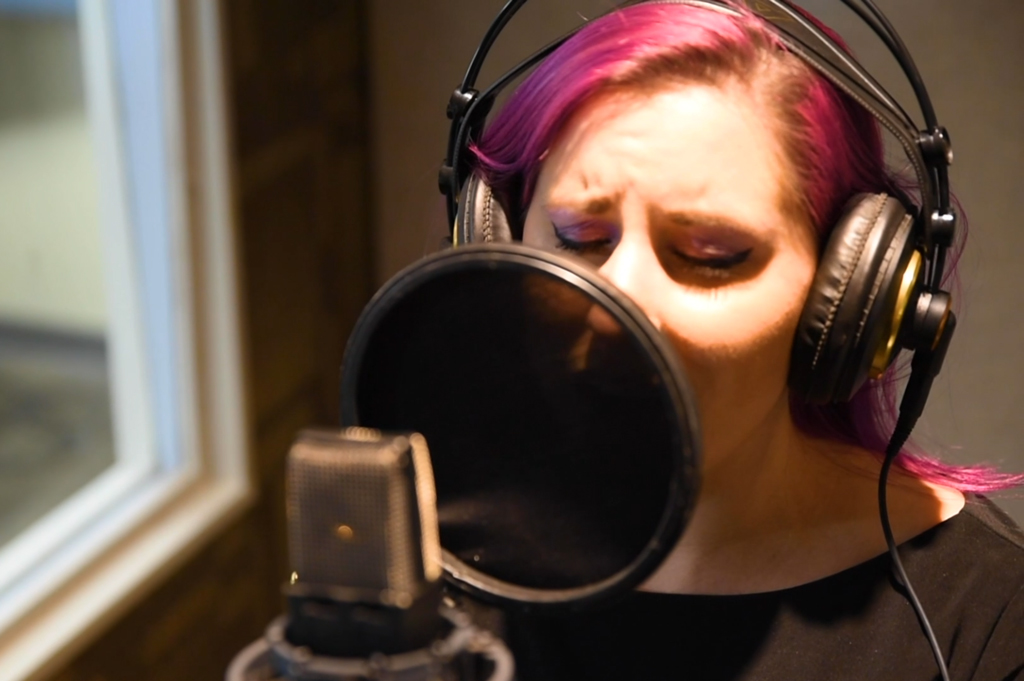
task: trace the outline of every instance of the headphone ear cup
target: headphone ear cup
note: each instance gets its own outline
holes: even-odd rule
[[[505,211],[489,185],[474,172],[465,183],[460,195],[455,227],[453,233],[455,246],[477,243],[505,243],[513,240],[510,224]]]
[[[861,194],[850,200],[831,234],[822,256],[795,334],[789,374],[789,387],[810,404],[848,401],[866,380],[880,346],[888,343],[901,282],[914,254],[912,235],[913,219],[901,202],[885,194]]]

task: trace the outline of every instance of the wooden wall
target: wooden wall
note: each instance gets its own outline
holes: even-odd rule
[[[58,681],[210,681],[221,679],[232,655],[257,636],[282,607],[279,589],[288,572],[284,542],[283,458],[297,430],[308,425],[336,425],[339,369],[346,336],[372,290],[369,202],[364,11],[361,0],[222,0],[232,117],[241,279],[254,464],[259,496],[255,506],[56,675]]]

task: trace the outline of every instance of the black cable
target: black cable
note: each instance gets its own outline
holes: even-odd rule
[[[938,126],[935,111],[923,80],[917,67],[905,44],[888,19],[877,7],[872,0],[860,0],[885,30],[898,49],[890,49],[904,71],[917,97],[928,130],[935,130]],[[841,0],[848,6],[852,8],[851,0]],[[890,42],[883,40],[889,46]]]
[[[925,612],[913,588],[901,561],[889,521],[886,496],[888,474],[892,464],[909,435],[909,428],[904,432],[895,432],[887,450],[880,474],[878,497],[881,522],[893,568],[897,573],[899,581],[912,605],[923,632],[927,638],[943,681],[949,681],[948,670],[940,646]]]
[[[884,26],[878,22],[876,18],[862,7],[849,0],[842,0],[845,5],[851,10],[857,14],[860,19],[872,29],[877,36],[894,55],[900,49],[891,34],[886,31]]]
[[[470,96],[486,57],[497,38],[511,19],[528,0],[509,0],[490,25],[484,37],[474,53],[461,84],[453,96],[452,102],[458,95]],[[453,225],[457,208],[457,195],[459,190],[458,167],[455,163],[455,159],[458,155],[457,141],[459,132],[469,111],[453,111],[449,103],[449,115],[452,119],[444,164],[454,176],[449,181],[441,180],[442,186],[451,183],[449,187],[442,189],[446,195],[446,205],[449,225]]]
[[[455,174],[455,187],[461,187],[460,167],[462,163],[461,152],[468,147],[469,137],[472,128],[476,121],[478,107],[483,106],[489,108],[492,104],[495,97],[513,80],[545,58],[576,32],[575,30],[550,43],[505,73],[474,99],[458,122],[458,128],[452,146],[451,168]],[[453,191],[448,196],[449,225],[454,226],[454,219],[457,208],[457,192]]]
[[[879,477],[878,496],[879,511],[882,527],[893,568],[913,608],[923,632],[927,638],[943,681],[949,681],[948,672],[942,652],[931,625],[901,562],[889,519],[887,503],[887,482],[890,468],[908,438],[923,410],[933,381],[940,371],[956,326],[956,315],[947,311],[936,342],[917,349],[912,360],[911,373],[901,400],[897,422],[886,450]]]
[[[925,133],[931,135],[937,135],[940,131],[933,105],[922,77],[907,47],[889,20],[878,8],[872,0],[859,0],[867,10],[851,0],[842,0],[843,4],[856,13],[878,36],[897,60],[914,92],[925,123]],[[926,158],[937,201],[939,214],[946,214],[950,212],[950,194],[947,164],[940,161],[930,160]],[[936,290],[940,287],[944,264],[945,252],[941,245],[935,245],[939,250],[938,265],[930,268],[927,280],[932,288]],[[925,214],[922,219],[926,222],[932,217]]]
[[[518,10],[525,4],[527,0],[509,0],[489,27],[483,39],[474,54],[460,88],[464,91],[474,86],[486,57],[498,36]]]
[[[947,252],[947,249],[944,245],[936,244],[932,247],[936,248],[935,263],[930,284],[933,291],[941,290],[943,276]]]
[[[936,168],[937,178],[937,185],[939,196],[939,210],[947,213],[950,209],[950,192],[948,174],[948,166],[939,164]]]

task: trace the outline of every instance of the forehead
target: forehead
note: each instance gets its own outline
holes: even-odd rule
[[[588,103],[569,120],[545,159],[537,189],[537,197],[546,203],[565,204],[597,212],[613,203],[625,191],[638,192],[645,201],[670,210],[719,210],[725,206],[754,218],[768,206],[781,212],[787,185],[779,145],[763,108],[743,84],[716,86],[680,84],[643,92],[606,92]]]

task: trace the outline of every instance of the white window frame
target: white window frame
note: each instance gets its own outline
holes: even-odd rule
[[[58,669],[157,583],[248,506],[254,493],[248,470],[247,421],[244,398],[223,54],[218,3],[207,0],[79,0],[79,29],[83,45],[88,105],[98,157],[107,261],[109,318],[108,351],[114,419],[115,464],[0,550],[0,681],[39,679]],[[161,91],[148,93],[162,116],[158,175],[163,193],[157,214],[151,205],[139,208],[138,172],[132,169],[126,108],[115,55],[114,18],[118,3],[152,2],[160,32]],[[165,310],[163,350],[154,353],[153,322],[142,302],[148,292],[140,268],[140,222],[160,220],[166,234]]]

